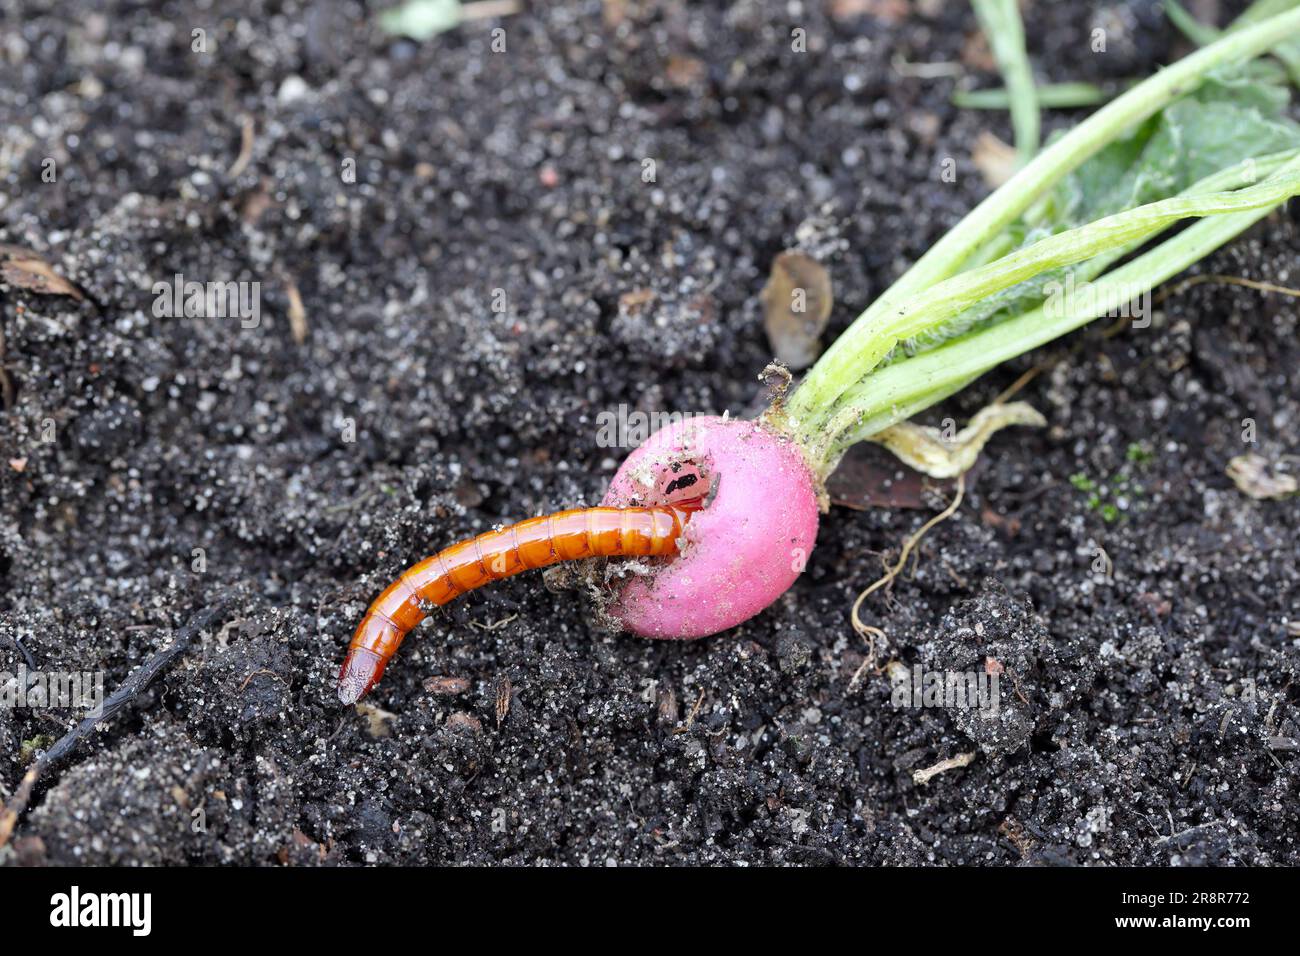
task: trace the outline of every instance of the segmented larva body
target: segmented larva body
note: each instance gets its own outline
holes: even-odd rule
[[[372,603],[352,637],[339,677],[338,698],[347,705],[355,702],[375,686],[407,633],[427,615],[427,607],[444,605],[462,594],[496,580],[563,561],[595,557],[650,557],[677,554],[678,540],[691,514],[701,506],[699,501],[659,507],[598,507],[563,511],[531,519],[457,543],[409,568]]]

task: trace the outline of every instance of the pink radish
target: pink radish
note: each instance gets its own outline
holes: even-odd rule
[[[726,630],[754,616],[782,595],[798,578],[815,543],[819,517],[814,478],[797,445],[763,423],[714,417],[697,417],[665,427],[627,457],[614,478],[602,504],[619,507],[672,503],[663,486],[684,465],[698,467],[711,486],[712,498],[685,528],[681,553],[651,575],[632,577],[623,587],[608,613],[634,633],[655,638],[697,638]]]

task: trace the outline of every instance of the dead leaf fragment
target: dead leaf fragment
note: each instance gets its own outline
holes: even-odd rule
[[[969,470],[978,459],[981,451],[994,434],[1003,429],[1014,426],[1046,427],[1046,419],[1026,402],[992,403],[971,417],[966,427],[954,433],[955,422],[948,420],[943,428],[919,425],[911,421],[899,422],[870,436],[867,440],[884,446],[907,465],[934,478],[955,478]]]
[[[966,36],[960,57],[963,64],[973,70],[988,72],[997,72],[998,65],[987,39],[981,30],[975,30]]]
[[[627,0],[602,0],[602,19],[605,26],[610,29],[616,29],[627,19]]]
[[[61,276],[37,253],[19,246],[0,244],[0,279],[9,284],[38,294],[67,296],[79,301],[84,301],[84,294],[77,286]]]
[[[649,288],[638,288],[622,294],[619,299],[619,308],[621,314],[633,317],[639,317],[648,309],[655,298],[655,293]]]
[[[357,713],[365,719],[367,723],[366,730],[371,737],[380,738],[388,736],[390,732],[388,725],[397,715],[370,704],[358,703],[355,706]]]
[[[470,683],[468,679],[441,675],[436,675],[428,678],[423,682],[423,686],[426,691],[437,696],[450,696],[463,693],[469,689]]]
[[[290,326],[291,334],[296,344],[301,345],[306,341],[309,329],[306,312],[300,292],[295,282],[291,279],[286,279],[286,294],[288,301],[288,307],[287,314]]]
[[[988,131],[984,131],[978,137],[972,151],[972,161],[980,172],[986,183],[992,188],[1000,187],[1013,176],[1017,168],[1017,154],[1015,149]]]
[[[450,715],[444,725],[451,730],[473,734],[481,733],[482,728],[481,723],[476,717],[465,712],[457,712]]]
[[[1015,538],[1021,530],[1021,520],[1015,516],[1003,516],[990,507],[986,506],[981,510],[981,519],[984,524],[999,531],[1007,538]]]
[[[911,13],[909,0],[831,0],[829,7],[830,16],[838,22],[848,22],[860,16],[867,15],[887,23],[899,23],[906,19]]]
[[[1022,859],[1026,858],[1033,845],[1032,839],[1026,837],[1024,828],[1013,816],[1009,816],[998,826],[998,832],[1006,837],[1011,844],[1016,848]]]
[[[509,712],[513,687],[510,680],[506,677],[499,686],[496,697],[495,706],[496,725],[499,729]]]
[[[707,78],[707,66],[700,60],[690,56],[676,54],[668,56],[664,70],[664,76],[669,86],[678,89],[688,89],[702,84]]]
[[[826,325],[834,301],[829,272],[812,257],[799,250],[781,252],[773,262],[771,273],[762,294],[765,317],[764,323],[770,345],[777,358],[791,369],[800,370],[808,367],[815,361],[821,350],[819,338]]]
[[[1253,452],[1231,459],[1226,469],[1226,473],[1243,493],[1252,498],[1259,500],[1279,500],[1296,494],[1300,489],[1296,476],[1275,471],[1269,460]]]
[[[657,721],[661,726],[671,726],[677,723],[679,716],[679,709],[676,695],[672,687],[666,687],[659,690],[656,703]]]

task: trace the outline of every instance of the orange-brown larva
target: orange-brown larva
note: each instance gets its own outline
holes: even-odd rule
[[[369,607],[352,638],[339,676],[338,697],[345,704],[355,703],[376,684],[407,633],[425,617],[429,606],[443,605],[469,590],[518,573],[564,561],[595,557],[653,557],[678,553],[678,540],[689,517],[703,503],[699,499],[658,507],[597,507],[563,511],[531,519],[457,543],[407,569]]]

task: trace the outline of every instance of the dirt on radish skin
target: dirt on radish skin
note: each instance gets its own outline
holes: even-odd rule
[[[687,525],[680,554],[653,574],[630,578],[607,613],[635,634],[660,638],[698,638],[729,629],[759,613],[789,589],[805,566],[816,540],[819,515],[814,479],[797,446],[762,423],[715,417],[696,417],[665,427],[627,457],[612,481],[602,504],[618,506],[667,504],[678,471],[697,468],[709,483],[711,500]]]

